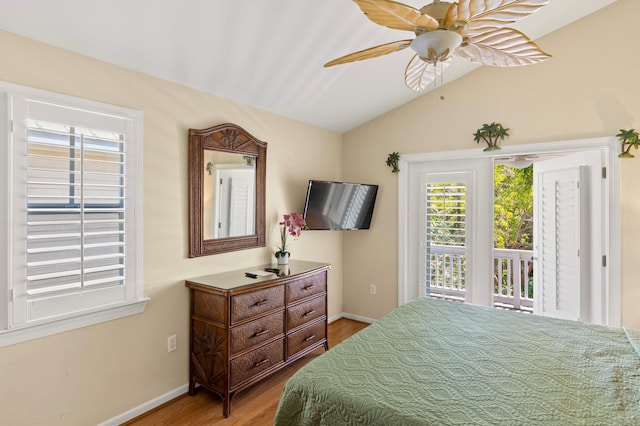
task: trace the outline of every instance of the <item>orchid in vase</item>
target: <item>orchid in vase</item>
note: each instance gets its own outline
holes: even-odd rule
[[[295,212],[283,215],[283,220],[279,224],[281,227],[280,233],[281,239],[281,245],[276,247],[279,249],[275,252],[275,256],[278,260],[278,264],[286,264],[290,255],[287,244],[288,235],[296,238],[300,236],[302,230],[306,228],[306,223],[302,215]]]

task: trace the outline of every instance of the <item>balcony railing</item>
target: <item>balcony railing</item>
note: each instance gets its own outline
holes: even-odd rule
[[[529,250],[515,250],[494,248],[494,306],[531,312],[533,308],[533,263],[532,258],[533,252]],[[427,294],[437,297],[464,300],[465,294],[465,283],[464,268],[465,262],[464,247],[441,245],[431,245],[427,253],[429,263],[427,267]]]

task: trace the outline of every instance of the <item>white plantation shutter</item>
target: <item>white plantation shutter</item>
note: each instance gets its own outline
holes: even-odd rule
[[[131,198],[127,191],[131,181],[128,149],[131,121],[125,118],[14,97],[14,134],[13,143],[14,159],[14,275],[11,326],[74,314],[90,309],[121,303],[134,297],[132,273],[133,237],[128,233],[133,231]]]
[[[422,220],[420,245],[422,249],[422,257],[419,294],[463,300],[467,300],[469,294],[472,262],[470,260],[473,252],[472,231],[473,227],[474,171],[461,171],[445,173],[424,173],[421,177]]]
[[[539,314],[575,320],[584,319],[588,295],[584,288],[587,281],[584,264],[588,256],[584,232],[586,218],[584,214],[587,210],[584,208],[587,180],[580,177],[587,173],[584,166],[575,168],[538,173],[536,192],[538,190],[537,207],[539,224],[536,228],[538,253],[537,266],[538,284],[536,290],[535,311]]]
[[[425,274],[426,278],[426,294],[440,294],[446,296],[464,298],[465,283],[466,211],[466,184],[462,182],[447,182],[445,183],[426,183],[425,188],[425,205],[426,253],[427,257]]]
[[[361,215],[365,215],[369,210],[368,208],[362,207],[372,202],[372,198],[370,194],[374,189],[370,186],[358,186],[360,185],[348,186],[346,185],[342,187],[343,192],[342,203],[346,203],[346,206],[341,206],[341,208],[344,213],[340,225],[341,228],[346,229],[353,228],[362,222]]]

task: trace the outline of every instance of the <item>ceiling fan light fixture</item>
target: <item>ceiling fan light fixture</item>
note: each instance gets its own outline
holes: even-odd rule
[[[539,157],[536,155],[515,155],[514,157],[506,158],[503,164],[510,166],[517,169],[523,169],[528,167],[532,165],[535,159]]]
[[[521,169],[527,168],[533,164],[533,160],[521,159],[515,159],[515,160],[505,163],[508,165],[514,168]]]
[[[410,47],[417,53],[419,57],[426,61],[434,63],[445,59],[453,53],[461,44],[463,40],[462,36],[456,32],[441,29],[424,33],[418,36],[411,42]]]

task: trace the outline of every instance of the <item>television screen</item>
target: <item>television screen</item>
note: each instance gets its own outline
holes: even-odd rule
[[[308,229],[317,230],[348,230],[369,229],[378,188],[377,185],[310,180],[308,185],[307,196],[303,215],[306,221]]]

